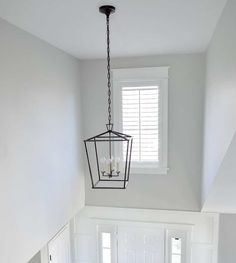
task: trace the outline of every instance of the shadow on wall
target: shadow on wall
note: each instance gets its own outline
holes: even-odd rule
[[[28,263],[41,263],[41,255],[39,251]]]

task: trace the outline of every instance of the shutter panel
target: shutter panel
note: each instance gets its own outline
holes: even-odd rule
[[[134,139],[133,142],[132,161],[137,162],[159,162],[159,127],[160,105],[159,101],[160,95],[159,86],[140,86],[138,87],[122,87],[122,118],[123,132],[132,135]],[[123,152],[124,155],[125,148]]]

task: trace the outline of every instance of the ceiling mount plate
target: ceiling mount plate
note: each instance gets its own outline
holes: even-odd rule
[[[99,11],[104,14],[109,15],[113,13],[114,13],[116,8],[114,6],[108,5],[103,5],[105,6],[101,6],[99,7]]]

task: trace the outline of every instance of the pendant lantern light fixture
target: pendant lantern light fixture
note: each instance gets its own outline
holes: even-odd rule
[[[108,122],[106,125],[106,131],[100,134],[90,138],[84,141],[86,154],[91,182],[93,189],[126,189],[129,179],[131,159],[132,145],[133,137],[114,130],[112,121],[111,83],[110,60],[110,15],[115,12],[115,7],[110,5],[100,6],[99,11],[106,16],[107,45],[107,77],[108,99]]]

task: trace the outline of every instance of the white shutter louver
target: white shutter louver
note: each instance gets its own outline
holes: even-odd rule
[[[160,91],[158,86],[149,86],[127,87],[123,86],[122,89],[122,119],[123,133],[129,134],[133,136],[134,140],[133,139],[132,161],[137,162],[150,162],[155,163],[159,162],[159,138],[160,132],[159,128],[160,112]]]

